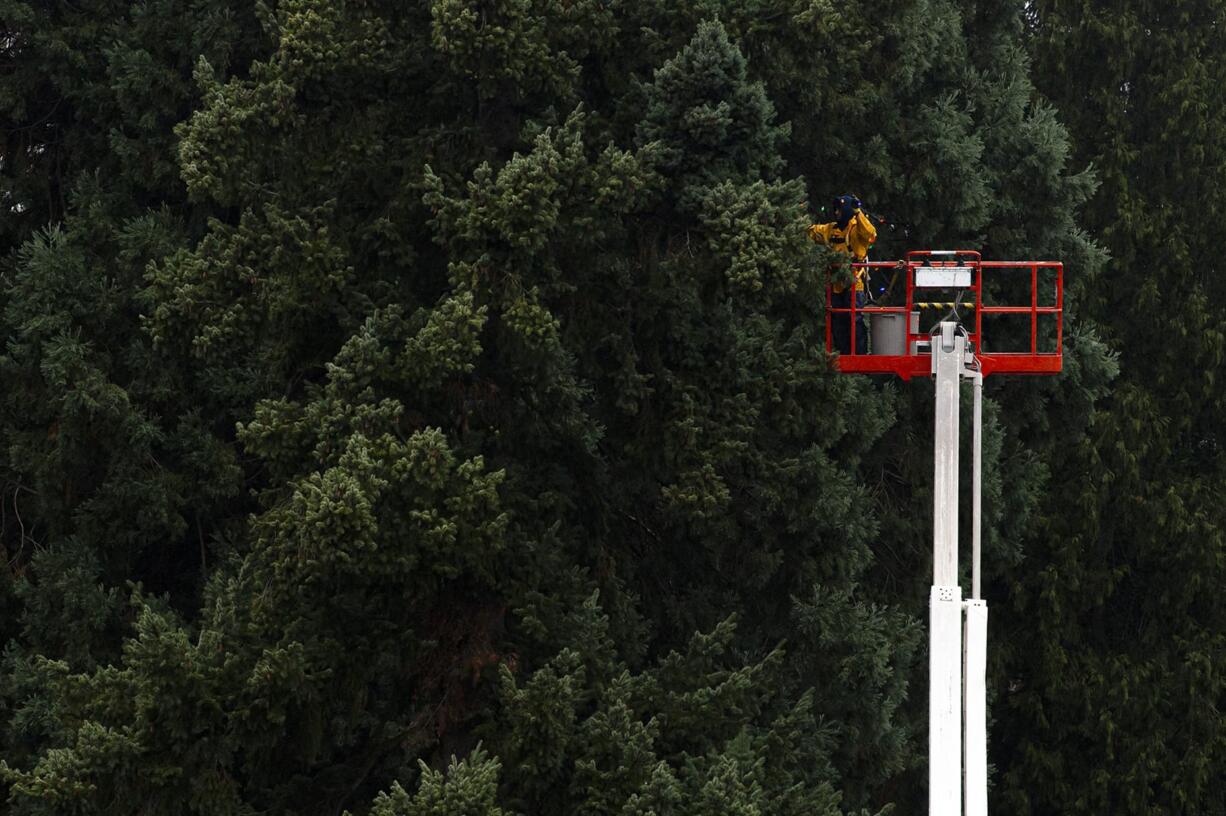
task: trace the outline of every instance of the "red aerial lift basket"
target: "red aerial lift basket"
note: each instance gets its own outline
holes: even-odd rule
[[[979,252],[967,250],[939,251],[909,251],[905,261],[853,263],[868,279],[867,287],[877,298],[857,308],[854,296],[847,307],[833,307],[831,286],[827,285],[826,348],[835,352],[835,321],[847,321],[847,349],[835,359],[840,372],[896,374],[904,379],[931,375],[930,330],[942,319],[956,319],[963,323],[983,375],[995,373],[1058,374],[1062,367],[1063,315],[1063,263],[1051,261],[982,261]],[[867,329],[870,336],[868,353],[856,353],[857,334]],[[905,279],[905,290],[896,291],[900,278]]]

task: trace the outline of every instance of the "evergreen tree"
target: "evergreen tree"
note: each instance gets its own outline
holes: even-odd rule
[[[496,703],[482,678],[514,650],[529,668],[560,678],[577,625],[553,611],[549,629],[533,635],[525,604],[542,597],[555,609],[601,585],[631,661],[667,651],[740,608],[767,616],[740,649],[768,660],[789,617],[788,588],[853,578],[867,560],[862,537],[853,560],[818,552],[819,535],[844,537],[832,518],[815,525],[822,474],[844,492],[856,490],[814,444],[823,393],[854,393],[825,375],[810,303],[816,302],[799,183],[780,180],[771,107],[720,25],[706,25],[648,93],[635,149],[590,144],[583,114],[525,125],[528,151],[476,165],[423,151],[424,134],[392,112],[419,96],[417,26],[376,11],[297,3],[264,20],[277,49],[242,76],[221,82],[204,60],[194,70],[205,103],[180,132],[179,156],[189,196],[218,213],[198,240],[163,240],[156,258],[132,257],[145,276],[141,362],[180,370],[198,415],[214,418],[219,454],[233,448],[259,503],[251,520],[210,518],[217,549],[198,612],[173,610],[141,593],[131,599],[137,632],[103,668],[46,663],[43,684],[56,706],[33,764],[5,772],[18,808],[73,807],[87,811],[338,808],[433,745],[464,744],[483,707]],[[796,763],[790,739],[747,730],[769,712],[732,699],[727,714],[678,708],[663,754],[625,781],[627,802],[702,800],[778,810],[836,806],[830,762]],[[618,673],[612,644],[593,655],[603,662],[571,678],[592,752],[619,740],[587,701]],[[599,793],[602,762],[567,756],[560,772],[580,802]],[[500,708],[533,724],[554,699],[508,693]],[[702,682],[763,696],[755,659],[732,686],[719,672]],[[691,134],[692,117],[725,90],[739,102]],[[454,31],[435,70],[472,71]],[[664,690],[708,698],[686,670],[674,670]],[[661,699],[615,714],[622,727],[639,729]],[[505,793],[517,801],[542,788],[523,767]],[[404,179],[380,173],[384,155],[407,156]],[[571,736],[561,731],[551,743],[502,750],[560,752]],[[88,498],[126,518],[124,507],[89,484]],[[204,481],[224,499],[234,495],[222,471]],[[21,267],[40,286],[48,279],[31,253]],[[69,235],[43,250],[66,253],[81,240]],[[163,408],[132,385],[122,396]],[[14,699],[21,712],[41,704],[38,695]],[[729,157],[693,176],[698,159]],[[428,219],[439,250],[420,241]],[[358,76],[367,95],[339,90]],[[723,563],[746,565],[745,586]],[[768,405],[779,426],[755,422]],[[757,527],[763,541],[747,548],[743,539]]]
[[[1091,2],[1069,5],[1043,2],[1029,6],[1032,42],[1043,87],[1070,126],[1082,161],[1093,162],[1102,185],[1087,210],[1087,224],[1100,235],[1113,260],[1103,274],[1086,280],[1077,295],[1084,317],[1095,322],[1119,354],[1120,379],[1082,436],[1060,453],[1057,486],[1042,502],[1041,534],[1027,544],[1033,568],[1013,587],[1014,602],[1026,615],[1039,648],[1009,659],[1010,693],[1001,715],[1009,737],[1001,743],[1001,802],[1012,812],[1215,812],[1226,798],[1218,768],[1223,763],[1222,675],[1225,622],[1216,595],[1222,579],[1222,461],[1216,447],[1223,414],[1215,373],[1223,353],[1221,283],[1214,273],[1220,247],[1211,226],[1222,211],[1226,111],[1219,92],[1226,64],[1217,2],[1131,3],[1126,10]]]
[[[1032,95],[1009,15],[983,19],[947,0],[901,0],[865,16],[796,0],[744,7],[705,2],[429,4],[292,0],[232,10],[224,4],[147,3],[118,12],[101,4],[45,17],[12,0],[20,35],[6,45],[37,56],[48,77],[24,69],[4,86],[6,116],[18,122],[44,98],[68,99],[57,165],[27,144],[2,169],[9,199],[34,202],[36,189],[65,187],[59,208],[26,205],[5,279],[4,542],[8,562],[0,592],[8,642],[0,675],[2,780],[14,813],[342,812],[838,813],[920,801],[922,702],[914,696],[927,561],[927,395],[831,373],[819,311],[830,254],[805,239],[806,202],[854,186],[912,229],[883,239],[887,253],[916,241],[985,241],[1001,251],[1069,253],[1086,273],[1097,256],[1070,216],[1090,185],[1067,171],[1064,132]],[[1022,455],[1051,422],[1083,423],[1110,367],[1089,332],[1069,344],[1080,386],[1071,397],[1051,384],[994,408],[990,450],[1003,471],[989,541],[993,554],[1018,558],[1002,534],[1048,484],[1041,463]],[[1032,203],[1055,196],[1071,205],[1056,221]],[[92,42],[117,42],[101,67]]]

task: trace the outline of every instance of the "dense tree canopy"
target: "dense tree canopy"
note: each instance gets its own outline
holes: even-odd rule
[[[887,0],[870,11],[813,0],[619,2],[299,0],[254,3],[0,0],[0,246],[4,390],[0,402],[0,791],[13,814],[807,814],[921,812],[925,800],[924,607],[930,571],[931,385],[835,375],[824,347],[824,282],[837,257],[804,236],[824,200],[852,190],[883,214],[880,258],[923,246],[975,246],[991,257],[1063,258],[1070,284],[1063,376],[991,384],[986,414],[986,569],[992,612],[993,809],[1006,814],[1204,812],[1221,803],[1223,617],[1212,596],[1222,568],[1215,368],[1222,352],[1211,234],[1187,215],[1189,198],[1215,214],[1221,193],[1221,46],[1213,3],[1113,12],[1016,1]]]
[[[1226,209],[1226,103],[1221,92],[1226,66],[1221,3],[1132,3],[1122,15],[1099,3],[1063,4],[1040,2],[1031,6],[1031,35],[1043,87],[1076,137],[1078,162],[1092,162],[1102,183],[1083,218],[1114,257],[1106,278],[1091,280],[1080,297],[1082,315],[1096,323],[1120,356],[1120,376],[1083,437],[1069,450],[1059,488],[1043,497],[1046,534],[1032,549],[1046,567],[1026,575],[1013,594],[1030,614],[1043,643],[1042,658],[1019,672],[1017,703],[1003,715],[1018,739],[1009,746],[1009,795],[1018,809],[1065,812],[1214,812],[1225,801],[1226,725],[1222,713],[1226,615],[1219,598],[1224,572],[1223,460],[1219,449],[1224,403],[1216,374],[1226,348],[1218,221]],[[1099,758],[1080,776],[1062,755],[1072,749]]]

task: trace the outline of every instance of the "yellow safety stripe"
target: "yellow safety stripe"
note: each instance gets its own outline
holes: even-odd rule
[[[920,308],[930,308],[951,309],[955,307],[955,302],[914,302],[913,306]],[[964,308],[973,310],[976,304],[969,303],[956,304],[958,308]]]

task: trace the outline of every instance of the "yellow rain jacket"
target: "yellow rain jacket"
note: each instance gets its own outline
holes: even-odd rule
[[[869,219],[860,209],[856,209],[852,218],[845,229],[840,229],[835,222],[811,225],[808,230],[808,235],[812,240],[826,244],[841,252],[850,254],[854,261],[861,262],[866,260],[868,251],[876,241],[877,231]],[[856,269],[855,291],[865,291],[865,269]],[[834,292],[846,291],[846,284],[836,284],[831,287]]]

